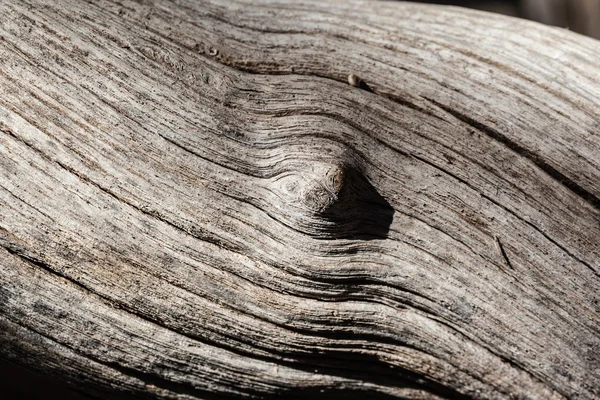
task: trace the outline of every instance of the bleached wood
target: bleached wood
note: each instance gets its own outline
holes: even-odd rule
[[[595,399],[600,393],[600,42],[563,30],[516,19],[462,9],[388,2],[166,1],[3,0],[0,4],[0,356],[54,376],[97,398],[129,398],[133,394],[161,398],[354,398]]]

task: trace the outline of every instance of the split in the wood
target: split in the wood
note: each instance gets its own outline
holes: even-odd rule
[[[505,250],[504,249],[500,240],[497,236],[495,236],[495,240],[497,247],[499,251],[506,263],[509,268],[514,270],[514,269],[511,263]]]

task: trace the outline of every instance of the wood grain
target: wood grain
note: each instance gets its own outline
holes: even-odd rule
[[[511,18],[456,8],[387,2],[167,1],[4,0],[0,4],[0,357],[45,372],[97,398],[221,399],[226,398],[595,399],[600,390],[600,42],[567,31]]]

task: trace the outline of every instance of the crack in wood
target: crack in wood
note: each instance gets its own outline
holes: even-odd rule
[[[454,109],[429,98],[425,98],[429,101],[461,121],[469,125],[493,139],[501,143],[519,155],[528,159],[539,168],[556,181],[561,184],[582,199],[591,205],[600,212],[600,199],[592,193],[581,186],[558,170],[545,160],[535,153],[512,140],[495,129],[480,122]]]

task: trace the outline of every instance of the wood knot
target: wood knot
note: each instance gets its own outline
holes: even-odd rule
[[[377,192],[359,170],[349,165],[315,162],[300,166],[277,177],[275,183],[274,191],[278,200],[279,218],[283,219],[287,225],[294,226],[296,230],[302,231],[314,236],[325,238],[334,238],[355,237],[368,235],[381,237],[386,235],[394,210]]]
[[[324,213],[337,202],[340,200],[340,196],[346,174],[344,168],[336,165],[320,164],[315,164],[310,167],[310,170],[301,172],[299,178],[296,195],[297,201],[307,210],[316,213]]]
[[[320,162],[316,162],[311,164],[301,166],[294,171],[290,171],[279,177],[277,185],[281,196],[286,204],[286,208],[292,209],[297,213],[308,215],[316,215],[324,213],[341,200],[341,194],[344,187],[347,174],[346,168],[343,166]]]
[[[348,82],[351,86],[356,87],[361,87],[362,81],[363,83],[362,79],[355,74],[352,73],[348,75]]]
[[[351,86],[365,90],[371,92],[373,92],[372,88],[361,78],[355,74],[353,73],[352,73],[348,75],[348,82]]]

